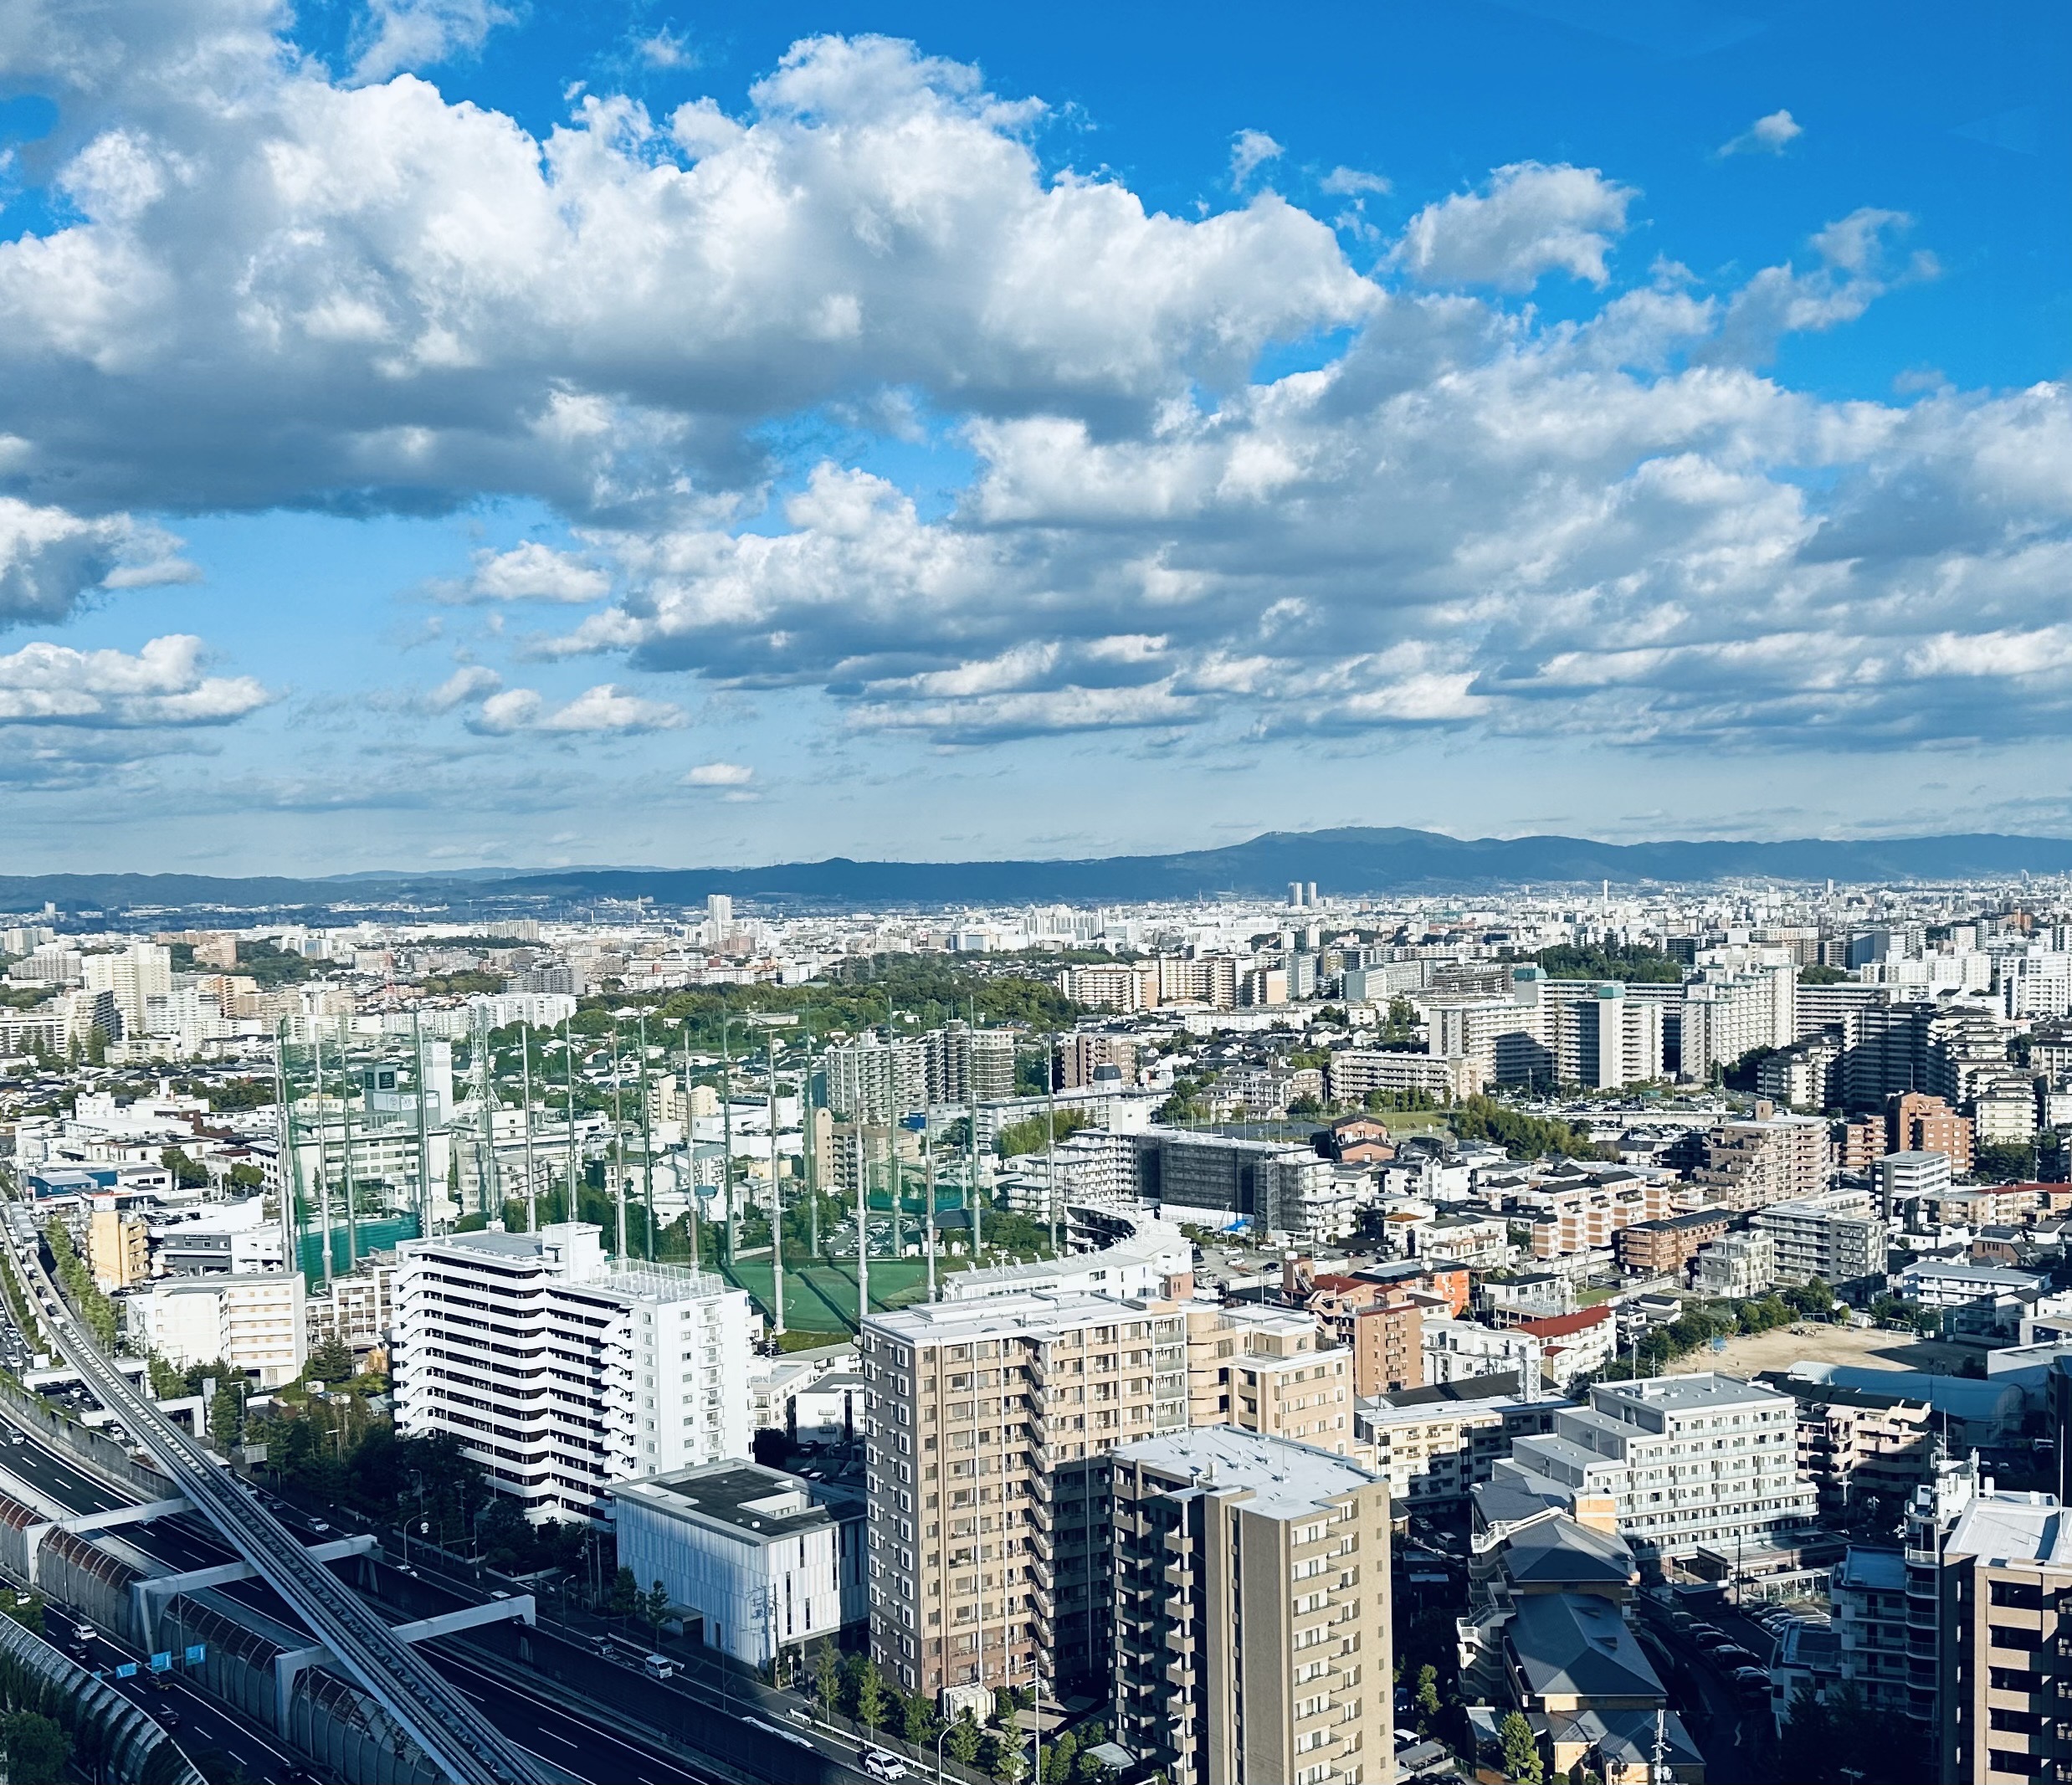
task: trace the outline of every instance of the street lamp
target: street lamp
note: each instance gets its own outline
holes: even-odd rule
[[[937,1785],[944,1785],[945,1778],[944,1744],[952,1726],[950,1722],[946,1721],[939,1732],[936,1743],[937,1758]]]

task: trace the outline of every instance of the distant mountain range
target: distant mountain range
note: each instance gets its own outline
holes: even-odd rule
[[[392,907],[397,904],[480,913],[646,898],[667,906],[698,903],[710,893],[815,908],[1188,900],[1218,895],[1281,896],[1291,880],[1315,881],[1325,895],[1475,892],[1525,885],[1715,882],[1738,879],[1862,883],[1993,879],[2072,872],[2072,839],[1970,834],[1855,841],[1673,841],[1622,844],[1560,836],[1466,839],[1407,828],[1350,828],[1304,833],[1270,833],[1223,848],[1171,854],[1090,859],[929,863],[833,859],[753,868],[600,868],[365,874],[315,879],[130,874],[0,876],[0,910],[34,911],[49,900],[65,912]]]

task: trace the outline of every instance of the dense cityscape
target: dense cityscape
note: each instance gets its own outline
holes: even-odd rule
[[[535,1767],[606,1740],[648,1779],[944,1775],[1003,1781],[1459,1778],[1738,1781],[1916,1777],[1923,1752],[1982,1772],[2043,1735],[2067,1417],[2072,1413],[2072,887],[2028,879],[2001,885],[1533,888],[1449,900],[1343,897],[1299,880],[1276,902],[826,913],[733,901],[486,919],[21,915],[0,930],[8,1228],[0,1553],[20,1625],[183,1738],[208,1777],[438,1777],[440,1762],[268,1571],[206,1520],[155,1434],[175,1429],[392,1624]]]
[[[2049,772],[2072,727],[2070,8],[2036,1],[1514,0],[990,8],[911,0],[0,0],[0,1785],[2072,1785],[2072,793]]]

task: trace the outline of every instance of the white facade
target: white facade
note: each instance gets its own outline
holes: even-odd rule
[[[859,1500],[844,1509],[815,1503],[813,1483],[746,1461],[726,1460],[699,1469],[619,1484],[611,1494],[618,1557],[645,1593],[661,1584],[672,1604],[701,1614],[705,1643],[757,1669],[766,1667],[782,1652],[838,1633],[868,1616],[864,1508]]]
[[[1551,1434],[1520,1438],[1510,1458],[1495,1465],[1495,1479],[1536,1490],[1612,1499],[1620,1534],[1639,1548],[1672,1557],[1812,1524],[1817,1516],[1817,1490],[1798,1467],[1796,1407],[1792,1397],[1725,1376],[1706,1373],[1598,1385],[1591,1389],[1589,1406],[1557,1413]]]
[[[1538,1393],[1544,1362],[1544,1344],[1537,1336],[1516,1329],[1495,1330],[1469,1321],[1456,1320],[1426,1320],[1421,1327],[1425,1385],[1439,1384],[1518,1371],[1523,1393],[1530,1398]]]
[[[162,1280],[122,1298],[127,1328],[131,1336],[168,1362],[181,1368],[220,1361],[257,1377],[262,1387],[275,1387],[297,1378],[306,1360],[305,1284],[300,1272],[275,1271]]]
[[[1695,1262],[1693,1287],[1702,1295],[1717,1298],[1746,1299],[1765,1294],[1777,1281],[1776,1249],[1770,1236],[1760,1233],[1735,1232],[1700,1248]]]
[[[748,1452],[749,1352],[759,1323],[745,1292],[726,1288],[719,1278],[675,1266],[608,1262],[594,1224],[551,1224],[536,1234],[481,1233],[404,1242],[397,1248],[395,1400],[399,1431],[453,1433],[500,1489],[523,1500],[529,1513],[550,1516],[597,1516],[608,1483],[691,1467]]]

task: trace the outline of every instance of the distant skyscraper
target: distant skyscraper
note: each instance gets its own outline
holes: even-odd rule
[[[730,895],[715,894],[708,895],[706,901],[706,921],[710,939],[716,941],[731,930],[733,921],[732,902]]]

